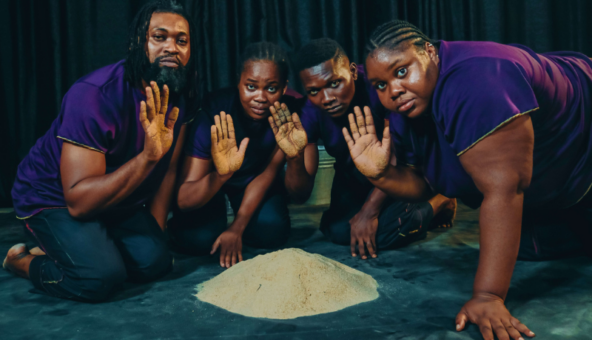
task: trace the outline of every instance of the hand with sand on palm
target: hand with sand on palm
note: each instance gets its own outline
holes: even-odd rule
[[[308,143],[307,135],[297,114],[295,113],[291,114],[287,106],[283,103],[276,102],[275,104],[270,107],[271,115],[268,120],[275,136],[276,141],[280,149],[285,153],[287,158],[294,158],[301,154]]]
[[[374,123],[370,108],[366,106],[363,114],[359,107],[354,107],[355,119],[353,114],[348,115],[352,136],[344,126],[343,133],[355,165],[362,174],[369,178],[377,179],[383,176],[390,162],[391,150],[391,144],[389,126],[388,120],[385,120],[385,125],[382,142],[378,140]]]
[[[224,176],[230,175],[239,170],[243,162],[249,138],[245,138],[241,141],[239,149],[237,146],[233,121],[231,116],[221,112],[219,117],[217,114],[214,118],[216,124],[211,126],[211,153],[214,164],[219,175]]]

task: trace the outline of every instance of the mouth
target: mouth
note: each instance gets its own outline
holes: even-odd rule
[[[172,68],[177,68],[179,65],[179,63],[177,59],[173,57],[167,57],[159,60],[159,64],[160,66],[164,66]]]
[[[343,105],[342,104],[335,106],[325,110],[329,113],[333,113],[333,114],[338,112],[339,111],[343,108]]]
[[[251,107],[251,111],[257,115],[263,115],[267,113],[268,112],[268,108],[265,108]]]
[[[403,112],[407,111],[412,108],[415,102],[415,99],[410,99],[405,101],[397,107],[397,112]]]

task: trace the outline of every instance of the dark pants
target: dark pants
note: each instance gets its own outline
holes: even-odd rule
[[[376,237],[376,245],[379,250],[392,249],[404,246],[412,242],[425,238],[427,229],[433,217],[433,209],[428,202],[416,204],[405,203],[387,197],[378,218],[378,227]],[[323,213],[321,221],[321,232],[334,243],[342,245],[350,245],[351,237],[349,220],[358,213],[374,188],[363,184],[343,171],[336,171],[331,190],[331,203],[329,209]]]
[[[87,221],[76,220],[69,214],[67,209],[47,209],[24,221],[27,233],[33,240],[47,255],[34,257],[29,270],[31,280],[36,288],[56,297],[87,301],[97,301],[104,300],[112,290],[127,279],[137,282],[146,282],[162,277],[172,269],[172,257],[167,248],[165,236],[158,224],[147,208],[136,210]]]
[[[523,215],[521,241],[518,259],[532,261],[549,260],[585,254],[592,257],[592,194],[588,194],[577,204],[570,208],[562,210],[545,209],[539,210],[524,210]]]
[[[220,234],[227,230],[227,211],[223,192],[218,192],[204,207],[188,212],[175,211],[173,219],[169,223],[169,232],[174,251],[194,255],[206,255],[210,253],[213,244]],[[290,234],[290,220],[285,189],[278,183],[271,187],[252,217],[243,234],[243,244],[257,248],[276,248],[285,244]],[[232,208],[236,216],[242,202],[244,194],[244,190],[231,191],[227,193]]]

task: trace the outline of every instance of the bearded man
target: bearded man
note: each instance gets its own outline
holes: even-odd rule
[[[60,114],[45,135],[39,139],[19,166],[12,194],[16,214],[23,222],[27,234],[37,246],[29,251],[24,244],[17,244],[9,250],[3,265],[5,269],[30,280],[37,290],[56,297],[86,301],[101,301],[127,279],[137,282],[147,282],[161,277],[171,271],[173,259],[167,248],[164,231],[175,181],[176,169],[185,134],[185,124],[191,119],[185,104],[196,93],[194,43],[194,27],[182,7],[170,0],[162,0],[146,4],[136,16],[131,26],[127,59],[95,71],[78,80],[64,97]]]

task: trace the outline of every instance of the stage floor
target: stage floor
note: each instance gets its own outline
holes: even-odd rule
[[[325,240],[316,227],[321,215],[318,209],[295,209],[292,214],[293,228],[288,247],[296,247],[334,259],[371,275],[378,281],[380,297],[376,300],[332,313],[289,320],[276,320],[247,318],[199,301],[194,297],[196,285],[215,276],[223,271],[215,257],[187,257],[176,253],[174,271],[157,282],[143,285],[128,284],[104,303],[90,304],[59,299],[32,292],[32,284],[0,269],[0,339],[211,339],[306,339],[481,339],[478,329],[473,324],[465,331],[456,333],[454,320],[457,312],[470,296],[478,258],[478,213],[461,205],[455,226],[451,230],[430,232],[426,239],[399,250],[381,252],[377,259],[364,261],[350,256],[348,247],[334,245]],[[592,260],[581,257],[547,262],[517,262],[507,301],[508,309],[542,339],[592,339]],[[21,226],[12,213],[0,214],[0,251],[2,259],[12,244],[25,241]],[[243,256],[248,259],[264,252],[247,248]]]

